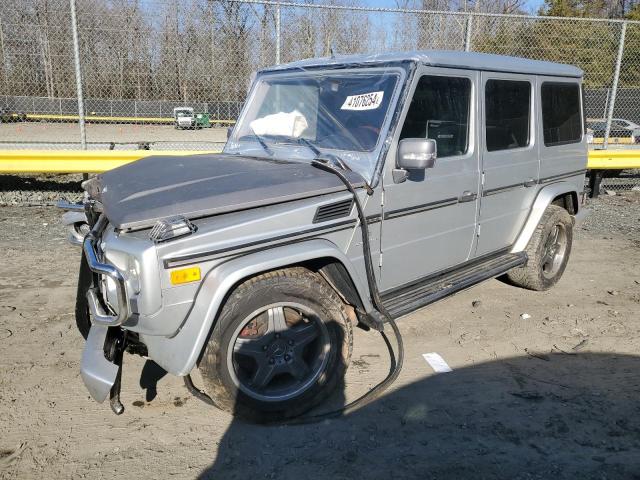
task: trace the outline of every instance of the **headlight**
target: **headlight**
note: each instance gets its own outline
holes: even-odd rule
[[[140,267],[139,262],[133,257],[128,257],[127,264],[127,270],[126,274],[128,282],[127,282],[131,288],[133,294],[140,294],[140,279],[139,281]]]

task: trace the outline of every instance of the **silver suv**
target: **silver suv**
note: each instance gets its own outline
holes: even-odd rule
[[[85,202],[65,218],[72,228],[71,240],[84,246],[77,298],[77,325],[87,340],[81,363],[82,378],[93,398],[100,402],[109,397],[116,413],[123,411],[118,397],[123,351],[145,355],[173,375],[188,376],[196,366],[201,372],[205,391],[217,407],[260,422],[296,416],[323,401],[340,383],[351,358],[353,326],[380,329],[386,315],[395,319],[482,281],[502,275],[515,285],[534,290],[547,290],[562,277],[572,247],[572,229],[580,214],[587,155],[581,90],[582,70],[566,65],[476,53],[429,51],[307,60],[259,71],[249,93],[248,99],[222,154],[146,158],[85,181]]]

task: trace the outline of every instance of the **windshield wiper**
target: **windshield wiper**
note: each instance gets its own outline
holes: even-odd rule
[[[297,139],[297,143],[302,143],[305,145],[315,154],[316,158],[321,156],[323,154],[322,153],[312,142],[307,139],[303,137],[300,137]]]
[[[261,136],[255,133],[252,128],[252,132],[254,136],[264,150],[272,157],[273,157],[274,153]]]
[[[324,153],[319,149],[313,143],[307,139],[303,137],[299,137],[297,141],[304,144],[313,152],[315,156],[314,161],[320,162],[325,164],[329,164],[342,170],[351,171],[347,164],[337,155],[328,153]]]

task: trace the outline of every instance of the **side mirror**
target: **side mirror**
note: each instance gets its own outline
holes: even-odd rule
[[[436,140],[431,139],[411,138],[407,138],[400,141],[398,147],[397,162],[397,166],[402,169],[409,170],[422,170],[434,167],[437,156],[437,144]]]

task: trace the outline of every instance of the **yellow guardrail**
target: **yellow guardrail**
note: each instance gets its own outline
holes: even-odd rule
[[[174,123],[174,117],[142,117],[104,116],[87,114],[85,117],[85,122],[103,122],[126,123]],[[41,114],[26,114],[25,117],[29,120],[39,121],[43,120],[64,121],[79,121],[79,115],[73,115]],[[235,120],[218,120],[210,119],[208,123],[215,124],[217,123],[230,125],[235,124]]]
[[[121,166],[139,159],[155,155],[163,155],[182,156],[195,154],[212,153],[205,151],[167,151],[135,150],[61,150],[57,151],[35,150],[0,150],[0,173],[100,173]]]
[[[139,159],[154,155],[180,156],[216,152],[196,150],[188,151],[183,150],[175,151],[149,150],[42,150],[0,150],[0,173],[100,173]],[[593,150],[589,151],[588,169],[609,169],[613,170],[632,169],[640,169],[640,149],[629,149],[627,150]]]
[[[635,143],[635,139],[631,137],[618,137],[610,136],[608,142],[610,144],[631,144]],[[604,138],[600,137],[594,137],[591,143],[594,144],[604,144]]]
[[[608,169],[615,170],[636,169],[640,169],[640,149],[608,149],[606,150],[590,150],[588,160],[588,169]]]

